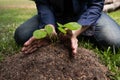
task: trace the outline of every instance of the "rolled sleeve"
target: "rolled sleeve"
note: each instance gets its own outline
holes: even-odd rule
[[[96,25],[96,22],[100,16],[103,8],[104,2],[104,0],[88,0],[88,5],[86,11],[81,14],[83,15],[80,15],[78,22],[80,24],[84,26],[92,26]]]
[[[47,24],[50,24],[55,25],[55,19],[53,13],[50,8],[48,2],[47,4],[47,0],[37,0],[35,1],[38,13],[38,14],[40,18],[40,24],[41,22],[40,27],[42,25],[43,26]]]

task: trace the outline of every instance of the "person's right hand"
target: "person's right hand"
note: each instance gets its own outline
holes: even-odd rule
[[[50,39],[48,37],[41,39],[37,39],[32,36],[29,40],[25,42],[21,50],[23,52],[21,53],[27,54],[32,53],[38,49],[40,47],[48,45],[50,43]],[[53,29],[52,37],[56,37],[57,35],[57,34],[53,25],[50,24],[50,25]],[[43,30],[44,30],[44,29],[43,28]]]

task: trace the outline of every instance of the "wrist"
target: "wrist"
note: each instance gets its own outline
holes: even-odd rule
[[[76,37],[81,34],[81,28],[77,30],[72,30],[73,37]]]

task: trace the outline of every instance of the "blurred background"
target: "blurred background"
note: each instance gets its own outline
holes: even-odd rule
[[[14,38],[14,33],[17,27],[33,16],[37,14],[36,7],[33,1],[29,0],[0,0],[0,61],[4,60],[5,58],[20,52],[21,46],[19,46],[15,43]],[[110,49],[105,51],[102,51],[96,48],[93,48],[91,43],[82,41],[80,41],[80,46],[85,47],[83,48],[89,49],[95,51],[95,53],[98,53],[105,64],[107,67],[108,65],[109,70],[113,72],[116,79],[112,79],[115,80],[120,80],[120,50],[118,53],[114,54],[112,53]],[[104,11],[110,16],[119,24],[120,24],[120,0],[104,0],[106,1],[105,4],[103,11]]]
[[[0,8],[35,8],[34,2],[30,0],[0,0]]]

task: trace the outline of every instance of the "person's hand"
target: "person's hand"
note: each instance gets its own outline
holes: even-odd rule
[[[59,34],[59,38],[63,44],[67,47],[72,55],[73,57],[77,52],[78,44],[78,40],[76,36],[75,36],[71,30],[66,30],[67,32],[65,35],[62,33]]]
[[[75,55],[77,52],[78,45],[78,41],[77,36],[81,34],[83,32],[89,28],[89,26],[83,26],[83,27],[77,30],[72,30],[71,33],[70,42],[71,40],[71,47],[73,55]]]
[[[21,53],[27,54],[31,53],[35,51],[40,47],[48,45],[50,43],[50,39],[48,37],[41,39],[37,39],[32,36],[29,40],[25,42],[21,50],[23,52]],[[52,35],[53,37],[57,36],[57,34],[53,25],[49,25],[53,28],[53,34]],[[43,28],[43,30],[44,30],[44,29]]]
[[[67,34],[65,36],[64,34],[60,35],[60,40],[61,38],[62,43],[64,43],[64,45],[68,47],[70,50],[73,56],[77,53],[78,43],[77,35],[78,36],[79,35],[87,29],[90,27],[83,27],[77,30],[68,30],[67,28],[66,32],[67,30]]]
[[[78,39],[75,37],[71,37],[70,39],[71,43],[71,48],[73,57],[77,52],[78,44]]]

